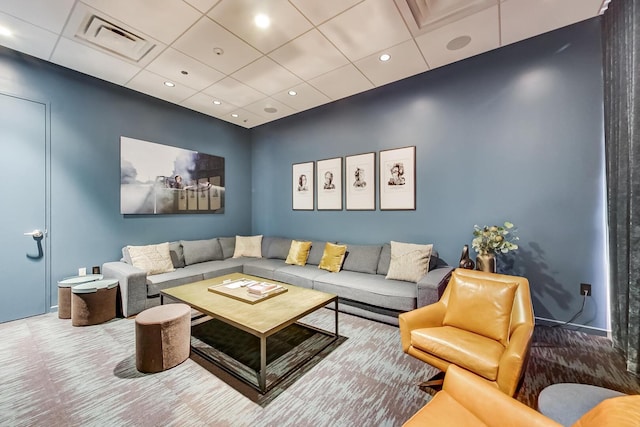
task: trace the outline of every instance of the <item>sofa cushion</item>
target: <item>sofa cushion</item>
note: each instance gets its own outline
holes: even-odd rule
[[[270,258],[247,258],[244,263],[243,268],[243,273],[268,279],[274,279],[274,271],[287,265],[282,259]]]
[[[382,245],[354,245],[348,244],[345,259],[343,265],[342,270],[359,272],[371,274],[376,274]]]
[[[433,245],[421,245],[408,243],[404,243],[391,241],[391,260],[386,279],[404,280],[416,283],[428,272],[429,262]]]
[[[399,311],[409,311],[416,308],[416,284],[404,281],[387,280],[384,276],[342,270],[338,273],[328,273],[314,279],[314,289],[338,295],[341,298],[357,301],[371,305]]]
[[[443,321],[443,325],[451,326],[478,334],[500,342],[504,347],[508,344],[509,331],[515,294],[518,287],[517,283],[511,283],[499,281],[478,279],[468,280],[458,277],[454,274],[448,286],[450,291],[447,309]]]
[[[319,265],[323,255],[326,242],[322,241],[312,241],[312,245],[310,251],[306,264]]]
[[[308,257],[312,242],[308,241],[302,241],[292,240],[290,247],[285,263],[295,265],[305,265]]]
[[[219,237],[218,239],[222,249],[223,255],[223,257],[225,260],[232,257],[234,253],[235,249],[235,237]]]
[[[183,248],[185,263],[185,265],[190,265],[203,262],[223,259],[222,249],[217,238],[202,240],[181,240],[180,242]]]
[[[222,261],[212,261],[202,264],[202,273],[205,280],[233,273],[243,273],[243,264],[249,258],[230,258]],[[200,266],[199,264],[193,267]]]
[[[324,252],[319,265],[318,264],[318,268],[326,270],[332,272],[339,272],[342,266],[345,257],[346,251],[346,245],[340,245],[327,242],[325,246]]]
[[[263,256],[267,258],[286,259],[288,255],[291,246],[292,240],[290,239],[278,237],[273,237],[265,253],[263,251]]]
[[[314,286],[314,280],[320,276],[333,274],[319,268],[317,266],[308,264],[304,266],[288,265],[277,269],[273,272],[274,280],[280,281],[292,285],[312,289]]]
[[[257,235],[255,236],[236,236],[235,244],[235,248],[233,258],[245,257],[249,257],[262,258],[262,235]]]
[[[186,266],[185,262],[183,248],[180,242],[176,241],[177,242],[170,242],[169,245],[170,255],[174,268],[181,268]]]
[[[173,271],[175,269],[171,260],[169,248],[169,242],[159,244],[140,246],[126,246],[133,266],[141,269],[145,271],[149,274],[155,274]]]

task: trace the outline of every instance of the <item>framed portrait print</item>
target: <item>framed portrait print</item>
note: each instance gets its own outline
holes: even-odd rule
[[[314,210],[314,163],[312,162],[292,164],[292,210]]]
[[[415,153],[417,147],[414,146],[402,148],[380,151],[379,168],[380,190],[380,210],[415,210],[416,206],[415,202],[416,188]]]
[[[316,175],[317,191],[318,198],[317,205],[317,210],[342,210],[342,157],[317,161]]]
[[[346,157],[345,186],[346,200],[346,210],[375,210],[375,152],[357,155],[349,156]]]

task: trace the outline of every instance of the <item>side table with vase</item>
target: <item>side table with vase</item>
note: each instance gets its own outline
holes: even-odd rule
[[[506,220],[503,226],[485,226],[481,227],[474,225],[472,245],[478,254],[476,257],[476,269],[485,272],[497,273],[497,259],[496,254],[501,253],[505,253],[518,249],[518,245],[513,242],[519,240],[515,233],[514,225]]]

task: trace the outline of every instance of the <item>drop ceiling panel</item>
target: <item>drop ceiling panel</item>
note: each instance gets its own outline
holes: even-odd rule
[[[358,60],[378,51],[398,44],[411,38],[410,34],[393,1],[366,0],[320,26],[320,31],[352,61]]]
[[[86,4],[107,14],[133,27],[166,44],[172,42],[199,19],[201,15],[197,10],[182,1],[168,0],[83,0]]]
[[[203,13],[207,13],[213,6],[217,4],[220,0],[183,0],[194,7]]]
[[[182,101],[190,97],[196,93],[196,91],[181,84],[177,84],[173,87],[168,87],[163,83],[167,80],[165,78],[145,70],[143,70],[125,85],[126,87],[170,102],[178,104]]]
[[[74,4],[75,0],[58,0],[54,1],[48,0],[3,0],[0,3],[0,12],[2,12],[37,26],[55,33],[60,33]]]
[[[545,0],[503,0],[501,7],[502,46],[512,43],[593,17],[597,15],[603,0],[557,0],[553,1]]]
[[[265,94],[270,95],[291,87],[301,83],[300,79],[268,57],[263,57],[233,74],[235,79]]]
[[[338,69],[310,80],[310,84],[327,96],[333,100],[344,98],[357,93],[365,91],[374,87],[372,83],[364,77],[360,71],[352,65],[349,64]]]
[[[224,74],[196,60],[191,58],[172,48],[168,48],[146,67],[146,69],[167,78],[172,81],[180,83],[199,91],[209,86],[219,80],[225,77]]]
[[[296,6],[314,25],[318,25],[335,16],[356,4],[361,2],[362,0],[291,0],[289,1]]]
[[[240,107],[247,105],[265,97],[266,95],[251,88],[230,77],[229,77],[217,82],[203,91],[205,93],[217,99],[225,100]]]
[[[286,43],[290,40],[307,31],[312,27],[311,23],[286,0],[223,0],[209,12],[208,16],[244,40],[264,53],[267,53]],[[269,28],[263,29],[257,27],[254,23],[254,17],[260,13],[269,16],[271,22]]]
[[[414,41],[412,39],[393,47],[376,53],[354,63],[362,73],[377,86],[384,85],[428,70],[428,67]],[[382,61],[378,58],[382,52],[389,54],[392,57],[387,61]]]
[[[254,127],[269,121],[269,120],[250,112],[243,109],[238,109],[231,113],[218,117],[226,121],[248,128]],[[237,114],[239,117],[233,117],[232,114]]]
[[[186,107],[205,114],[215,116],[222,116],[235,110],[239,108],[223,100],[218,106],[212,102],[217,99],[201,92],[200,92],[181,102],[180,104]]]
[[[292,88],[296,93],[295,97],[288,94],[289,90],[285,90],[274,95],[271,97],[281,102],[298,111],[303,111],[332,101],[331,99],[307,83],[303,83]]]
[[[254,103],[246,106],[243,109],[270,121],[274,120],[296,113],[297,111],[287,106],[272,98],[265,98]]]
[[[277,62],[301,78],[307,80],[347,64],[349,62],[347,58],[317,30],[313,29],[271,53],[269,57]]]
[[[49,60],[59,35],[33,25],[9,15],[0,12],[0,26],[7,28],[12,32],[11,36],[0,36],[0,45],[46,60]]]
[[[226,74],[230,74],[260,57],[261,53],[210,19],[206,16],[201,19],[172,45],[176,49]],[[218,55],[214,51],[215,47],[222,49],[223,53]]]
[[[428,64],[432,69],[470,57],[500,47],[498,26],[499,14],[498,7],[494,6],[480,12],[417,37],[415,39]],[[456,50],[450,50],[447,46],[455,39],[460,40],[459,37],[469,37],[471,41],[465,46]]]
[[[51,62],[58,64],[95,77],[121,85],[125,85],[141,68],[92,48],[63,37],[59,41],[51,58]]]

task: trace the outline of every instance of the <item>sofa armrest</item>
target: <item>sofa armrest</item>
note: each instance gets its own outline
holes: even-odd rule
[[[408,312],[402,313],[398,316],[402,347],[403,351],[406,353],[411,345],[411,331],[429,327],[437,327],[441,326],[446,310],[445,304],[441,302],[437,302],[437,303],[422,307],[416,309]]]
[[[105,278],[112,278],[118,280],[119,284],[119,290],[121,297],[123,316],[128,317],[137,314],[145,309],[147,293],[146,286],[146,281],[147,275],[145,271],[124,262],[116,261],[118,262],[105,262],[102,267],[102,272]]]
[[[436,302],[439,300],[447,285],[454,267],[443,265],[430,270],[421,280],[417,282],[417,307],[422,307]]]
[[[512,396],[515,394],[520,379],[523,374],[529,352],[530,343],[534,328],[533,324],[522,323],[516,327],[509,338],[509,342],[499,362],[498,375],[496,381],[501,390],[506,394]]]

